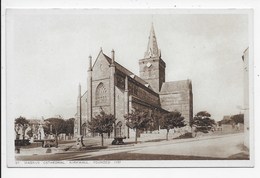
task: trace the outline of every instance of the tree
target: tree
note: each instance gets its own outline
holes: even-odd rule
[[[89,120],[87,126],[90,132],[94,133],[99,133],[101,136],[101,145],[104,146],[104,141],[103,134],[105,133],[109,133],[113,131],[113,125],[115,124],[116,118],[111,114],[107,114],[102,110],[99,115],[95,116],[90,122]]]
[[[194,130],[196,134],[195,136],[197,135],[197,131],[198,132],[208,133],[216,123],[214,122],[216,121],[210,118],[211,116],[208,112],[204,111],[200,111],[202,112],[198,112],[193,119],[193,121],[191,123],[192,127],[195,127],[195,130]]]
[[[132,111],[132,113],[130,113],[124,116],[126,119],[126,126],[130,128],[135,130],[136,134],[135,135],[135,143],[137,143],[137,141],[138,131],[141,130],[146,129],[150,124],[151,120],[152,120],[149,112],[147,111],[143,111],[135,109],[135,110]]]
[[[64,131],[66,134],[67,135],[73,134],[74,132],[74,124],[75,118],[71,118],[67,120],[65,120],[65,126]]]
[[[48,128],[52,127],[52,131],[49,131],[55,134],[56,146],[57,148],[58,144],[58,138],[57,138],[59,134],[64,132],[65,124],[65,123],[64,119],[58,118],[49,118],[45,120],[46,124],[48,127]]]
[[[231,116],[231,120],[236,124],[240,123],[243,124],[244,122],[244,114],[239,114]]]
[[[25,131],[29,125],[29,121],[24,117],[20,116],[20,117],[15,119],[15,126],[16,124],[15,130],[18,135],[18,129],[20,128],[22,129],[23,139],[24,141],[25,137]]]
[[[161,119],[161,128],[165,129],[167,130],[166,139],[167,140],[168,140],[168,136],[170,129],[183,127],[187,124],[184,123],[184,117],[182,117],[180,112],[176,111],[172,112],[164,114],[162,118]]]

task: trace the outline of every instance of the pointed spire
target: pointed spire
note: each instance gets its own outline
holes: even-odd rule
[[[160,57],[160,51],[158,47],[156,38],[154,29],[153,24],[152,22],[152,24],[150,34],[148,43],[147,50],[145,53],[145,57],[144,55],[145,58],[156,57]]]

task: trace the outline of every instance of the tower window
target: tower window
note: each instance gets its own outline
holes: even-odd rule
[[[102,103],[107,103],[107,99],[108,99],[107,95],[107,91],[103,83],[101,83],[97,86],[96,93],[96,105],[100,105]]]

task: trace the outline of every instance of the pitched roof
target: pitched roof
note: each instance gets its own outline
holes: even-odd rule
[[[229,115],[225,115],[224,117],[223,115],[223,120],[230,120],[231,118],[231,116]]]
[[[127,69],[115,61],[115,65],[116,69],[128,76],[132,78],[136,81],[146,86],[148,83],[136,75],[132,72]],[[108,56],[103,53],[103,54],[109,63],[110,64],[112,63],[112,59],[108,57]],[[149,86],[148,88],[150,88]]]
[[[81,96],[81,98],[85,97],[87,94],[87,89]]]
[[[183,90],[191,89],[191,80],[183,80],[179,81],[165,82],[162,85],[161,89],[160,94],[167,94],[172,93]]]

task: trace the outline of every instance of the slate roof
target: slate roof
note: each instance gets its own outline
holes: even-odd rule
[[[127,69],[115,61],[115,65],[116,69],[128,76],[132,78],[138,82],[146,86],[148,85],[148,83],[136,75],[132,72]],[[112,63],[112,59],[107,56],[103,53],[103,54],[109,63],[110,64]],[[148,87],[149,88],[151,89],[152,88]]]
[[[164,94],[175,93],[175,92],[184,90],[191,89],[191,80],[180,80],[182,81],[177,81],[165,82],[163,83],[161,89],[160,94]]]

